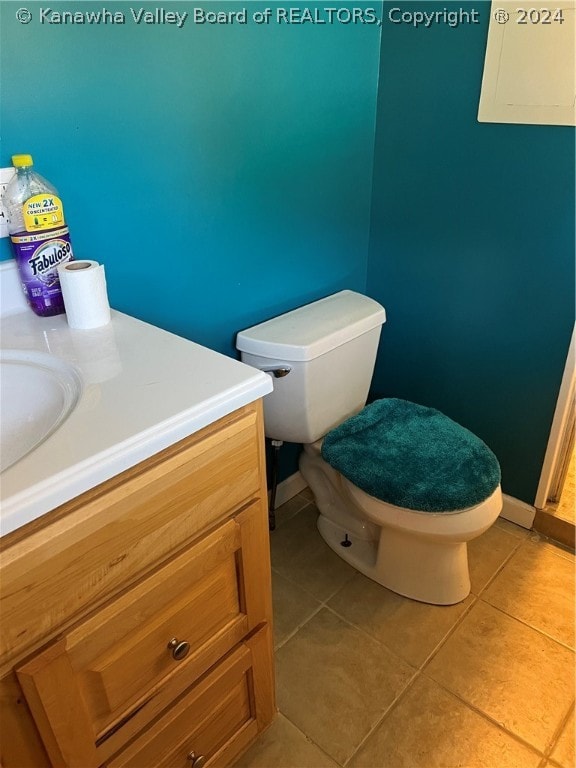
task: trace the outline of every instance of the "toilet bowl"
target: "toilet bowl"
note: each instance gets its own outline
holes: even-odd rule
[[[460,602],[471,592],[466,543],[484,532],[494,523],[502,508],[498,462],[488,447],[472,434],[437,411],[400,400],[385,400],[365,407],[385,311],[376,301],[351,291],[343,291],[267,321],[237,334],[237,346],[244,362],[274,375],[274,391],[264,399],[265,434],[274,440],[303,443],[299,469],[313,492],[319,512],[318,529],[325,542],[345,561],[370,578],[397,593],[422,602],[444,605]]]
[[[321,441],[304,447],[300,460],[300,470],[312,491],[319,511],[317,526],[322,537],[334,552],[361,573],[398,594],[426,603],[441,605],[455,604],[465,599],[471,591],[467,552],[467,542],[481,535],[496,521],[502,508],[502,493],[499,485],[487,499],[472,507],[447,513],[422,512],[396,506],[382,501],[364,492],[331,467],[321,456]]]

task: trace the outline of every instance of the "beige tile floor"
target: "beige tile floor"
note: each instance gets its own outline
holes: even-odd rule
[[[574,669],[574,555],[537,535],[502,520],[469,546],[472,593],[462,604],[449,607],[428,606],[396,595],[355,572],[327,547],[315,529],[316,509],[307,490],[277,510],[277,529],[271,535],[273,577],[278,717],[270,728],[240,761],[236,768],[525,768],[574,768]]]

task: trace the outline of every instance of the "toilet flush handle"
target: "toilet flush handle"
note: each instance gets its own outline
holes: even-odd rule
[[[263,372],[270,373],[276,378],[281,378],[286,376],[292,371],[291,366],[287,365],[282,365],[280,366],[272,366],[260,368]]]

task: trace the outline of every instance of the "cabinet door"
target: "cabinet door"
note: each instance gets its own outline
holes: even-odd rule
[[[193,768],[194,764],[218,767],[229,765],[255,738],[259,732],[272,720],[273,714],[271,691],[269,625],[265,626],[235,649],[210,672],[180,698],[144,735],[107,763],[105,768]],[[262,708],[262,702],[269,702]]]
[[[12,667],[76,622],[131,587],[206,531],[259,497],[263,499],[260,427],[260,406],[247,406],[212,425],[48,514],[45,521],[29,534],[18,538],[18,531],[0,538],[1,559],[0,606],[2,629],[0,636],[0,665],[4,668]]]
[[[262,505],[254,504],[218,528],[136,586],[17,669],[17,675],[49,755],[54,764],[87,768],[101,764],[119,749],[254,628],[269,619],[269,603],[266,599],[267,547],[263,534]]]

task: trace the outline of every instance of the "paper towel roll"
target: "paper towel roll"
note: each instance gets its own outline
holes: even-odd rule
[[[107,296],[104,266],[95,261],[87,260],[78,260],[68,262],[58,267],[59,276],[68,323],[71,328],[78,329],[92,329],[106,325],[110,320],[110,309]]]

